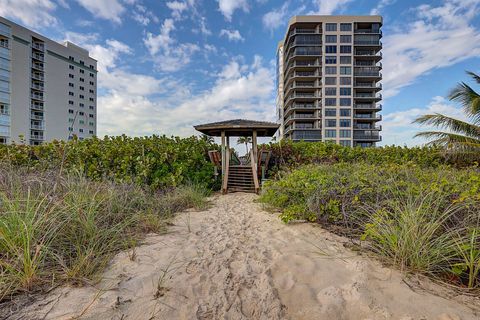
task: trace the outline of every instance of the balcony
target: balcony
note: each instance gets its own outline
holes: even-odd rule
[[[321,36],[320,35],[316,36],[308,35],[310,36],[303,36],[299,35],[301,36],[297,36],[290,41],[287,45],[284,52],[287,53],[294,47],[297,46],[321,46],[322,44]]]
[[[356,29],[355,28],[354,33],[361,34],[383,34],[381,30],[379,29],[366,29],[362,28],[360,29]]]
[[[293,131],[291,138],[293,140],[320,140],[322,139],[321,135],[321,131],[320,129],[317,129],[313,130],[308,130],[304,131],[300,130]]]
[[[383,75],[379,72],[379,68],[377,67],[355,67],[354,70],[354,76],[357,77],[368,77],[381,78],[382,76]]]
[[[33,124],[32,123],[30,128],[33,130],[44,130],[44,125]]]
[[[381,141],[382,138],[381,137],[378,133],[378,132],[370,134],[364,134],[358,133],[354,131],[353,138],[355,140],[375,141]]]
[[[42,74],[36,73],[32,73],[31,75],[32,79],[34,79],[40,81],[44,81],[44,76]]]
[[[321,48],[315,47],[297,47],[291,52],[290,52],[285,60],[285,61],[289,61],[291,58],[299,56],[321,56],[322,54]]]
[[[358,88],[375,89],[382,89],[382,85],[381,83],[369,82],[355,82],[354,84],[354,88]]]
[[[382,130],[382,126],[380,125],[360,124],[354,124],[353,127],[354,130],[373,130],[380,131]]]
[[[382,120],[382,115],[374,114],[355,114],[353,118],[357,120],[371,120],[378,121]]]
[[[31,88],[36,90],[43,91],[44,91],[44,86],[45,85],[41,84],[32,83],[31,86]]]
[[[44,106],[40,104],[36,103],[31,103],[30,109],[31,108],[33,110],[37,110],[42,111],[44,110]]]
[[[354,45],[359,46],[382,46],[382,42],[379,40],[354,40]]]
[[[43,101],[44,97],[43,95],[39,94],[37,94],[31,93],[31,98],[37,100]]]
[[[32,58],[36,60],[44,62],[44,55],[42,54],[36,53],[32,53]]]
[[[382,105],[380,104],[378,105],[370,103],[356,103],[358,104],[354,104],[353,108],[355,109],[359,109],[372,110],[379,111],[382,109]]]
[[[43,64],[33,63],[32,66],[32,68],[37,70],[44,71],[44,66]]]
[[[285,104],[288,104],[288,100],[289,101],[292,99],[317,99],[321,98],[321,95],[317,95],[316,93],[312,92],[295,92],[286,97],[285,102]]]
[[[320,108],[319,104],[315,103],[311,103],[301,104],[295,103],[285,109],[285,116],[289,114],[292,111],[298,110],[303,111],[319,109]]]
[[[319,117],[316,117],[313,113],[311,114],[295,114],[290,116],[285,119],[285,122],[288,123],[289,121],[298,120],[314,120]]]
[[[363,100],[380,100],[382,99],[382,95],[381,94],[375,95],[377,94],[367,93],[362,93],[356,92],[354,96],[354,99]]]
[[[43,43],[39,43],[33,42],[32,44],[32,48],[43,52],[45,49],[44,45]]]
[[[10,114],[9,110],[2,109],[4,110],[0,110],[0,116],[9,116]]]
[[[44,139],[44,135],[42,134],[38,134],[38,132],[32,131],[31,130],[31,134],[30,139],[33,140],[43,141]]]
[[[43,121],[44,120],[44,116],[43,115],[39,115],[31,114],[30,119],[33,120]]]

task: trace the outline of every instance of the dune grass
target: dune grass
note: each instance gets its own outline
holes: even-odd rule
[[[195,185],[188,185],[165,191],[150,191],[136,185],[114,183],[105,181],[93,182],[77,174],[68,174],[59,178],[53,171],[35,172],[25,168],[12,168],[5,165],[0,171],[0,301],[18,293],[45,288],[66,282],[80,284],[87,281],[95,281],[114,255],[120,251],[134,246],[146,233],[153,232],[159,233],[165,231],[167,222],[176,212],[192,207],[202,209],[207,205],[206,198],[208,191]]]

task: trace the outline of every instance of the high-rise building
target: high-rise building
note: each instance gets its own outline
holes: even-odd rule
[[[88,51],[77,46],[70,42],[60,44],[6,19],[0,16],[0,143],[19,143],[23,142],[34,145],[53,140],[66,140],[75,135],[82,139],[96,135],[97,119],[97,64],[96,60],[90,57]]]
[[[290,20],[284,40],[279,43],[277,51],[277,115],[280,125],[279,138],[310,141],[332,141],[345,146],[375,146],[376,142],[381,141],[379,122],[382,116],[376,113],[381,110],[381,83],[381,33],[382,16],[295,16]]]

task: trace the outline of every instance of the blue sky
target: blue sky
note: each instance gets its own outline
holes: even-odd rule
[[[33,29],[46,36],[60,41],[69,40],[90,50],[91,55],[99,61],[98,135],[115,135],[125,133],[131,135],[172,134],[184,136],[194,133],[191,125],[232,118],[247,118],[275,121],[275,58],[277,43],[282,39],[289,17],[298,14],[344,14],[348,15],[379,14],[384,17],[383,58],[383,144],[423,144],[423,140],[412,138],[420,128],[410,123],[414,118],[424,113],[439,112],[462,118],[461,109],[446,99],[449,90],[459,81],[469,81],[464,70],[480,71],[480,0],[439,0],[435,1],[383,0],[300,0],[293,1],[257,0],[5,0],[0,0],[0,15]]]

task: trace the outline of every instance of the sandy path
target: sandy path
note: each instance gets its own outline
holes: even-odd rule
[[[213,205],[208,211],[179,214],[169,235],[147,237],[146,243],[136,249],[136,258],[132,261],[127,253],[118,254],[105,274],[105,279],[95,288],[61,288],[49,295],[46,299],[27,309],[28,318],[65,319],[203,319],[437,319],[479,319],[479,313],[459,302],[461,296],[448,300],[424,291],[412,290],[403,280],[399,273],[383,267],[378,263],[344,248],[345,239],[334,235],[316,226],[304,224],[283,225],[275,215],[263,212],[253,201],[256,196],[249,194],[230,194],[213,198]]]

